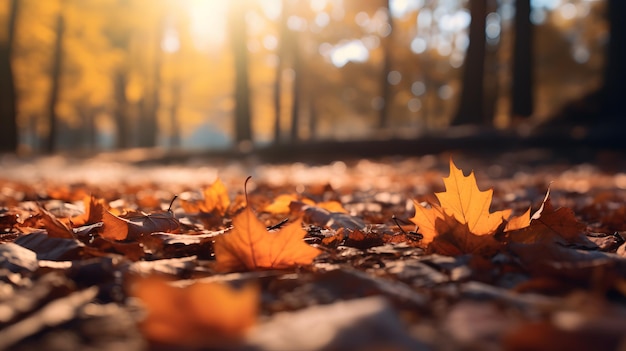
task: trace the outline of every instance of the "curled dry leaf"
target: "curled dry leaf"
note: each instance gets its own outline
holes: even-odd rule
[[[233,218],[233,229],[228,233],[216,237],[214,248],[217,263],[216,270],[226,272],[273,268],[277,269],[300,265],[306,265],[311,264],[312,260],[320,254],[319,250],[306,244],[303,239],[307,232],[302,228],[302,221],[298,220],[284,227],[277,232],[268,232],[265,226],[257,218],[248,206],[243,211]]]
[[[39,210],[41,214],[43,225],[47,232],[49,237],[53,238],[57,238],[74,239],[74,235],[72,230],[68,226],[55,216],[44,208],[40,206]]]
[[[153,277],[136,279],[131,286],[131,294],[141,300],[147,311],[146,319],[139,325],[143,333],[150,341],[171,345],[194,347],[216,347],[223,346],[242,336],[245,331],[256,322],[260,297],[259,288],[254,285],[248,285],[240,289],[235,289],[226,284],[197,282],[193,284],[182,288],[171,285],[161,278]]]
[[[135,215],[132,215],[127,218],[121,218],[114,215],[106,210],[103,215],[103,230],[100,236],[110,240],[134,240],[143,235],[158,232],[172,232],[178,229],[180,225],[178,221],[174,216],[172,212],[167,211],[148,214],[141,212]]]
[[[64,218],[63,221],[66,225],[76,228],[82,226],[96,223],[101,222],[104,210],[104,201],[101,199],[97,199],[93,196],[87,196],[83,198],[84,209],[84,213],[81,215],[69,218]]]

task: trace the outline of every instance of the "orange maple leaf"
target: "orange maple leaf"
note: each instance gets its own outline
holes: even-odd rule
[[[302,227],[302,220],[299,219],[276,232],[268,232],[264,225],[257,218],[248,206],[240,213],[234,217],[232,222],[233,228],[230,232],[216,237],[214,248],[217,263],[216,270],[223,272],[227,272],[268,268],[280,269],[294,266],[311,264],[312,260],[319,255],[320,250],[310,246],[303,241],[306,232]]]
[[[324,201],[316,203],[311,199],[293,194],[281,194],[275,198],[273,202],[265,207],[262,211],[275,214],[283,214],[292,212],[292,203],[298,203],[304,205],[317,207],[325,209],[331,212],[348,213],[348,212],[339,201]]]
[[[426,208],[414,200],[416,214],[410,220],[418,226],[419,233],[423,235],[423,243],[428,244],[441,232],[437,227],[438,219],[447,223],[450,219],[446,215],[453,218],[459,223],[466,226],[468,234],[479,235],[492,235],[511,214],[510,209],[490,213],[489,209],[492,200],[493,190],[479,191],[473,171],[466,177],[461,170],[454,165],[450,158],[450,175],[444,179],[445,192],[435,193],[441,205],[431,204],[431,208]]]
[[[443,212],[443,218],[436,218],[435,228],[439,233],[428,246],[428,251],[442,255],[457,256],[467,253],[481,254],[486,256],[490,256],[494,254],[501,248],[502,244],[492,235],[476,235],[469,230],[467,223],[461,223],[453,217]]]
[[[231,203],[227,189],[219,177],[213,183],[202,191],[203,198],[202,202],[181,200],[181,205],[187,213],[199,212],[209,213],[214,211],[223,216],[228,209]]]
[[[173,346],[180,345],[191,347],[213,347],[226,346],[241,336],[248,328],[256,323],[260,296],[259,288],[254,285],[247,285],[240,289],[235,289],[226,284],[197,282],[185,287],[177,287],[169,284],[166,280],[157,277],[137,278],[131,286],[131,295],[139,298],[142,302],[147,311],[146,319],[141,322],[140,327],[143,334],[150,340]]]
[[[518,216],[511,217],[507,222],[506,226],[504,230],[506,232],[521,229],[529,226],[531,221],[530,210],[530,206],[522,215]]]
[[[276,197],[273,202],[268,205],[264,207],[263,211],[274,214],[284,214],[290,212],[290,204],[293,202],[300,202],[304,203],[308,205],[315,205],[315,202],[307,198],[301,198],[295,194],[281,194]]]

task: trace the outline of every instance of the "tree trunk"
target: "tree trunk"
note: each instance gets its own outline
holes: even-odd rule
[[[116,133],[116,143],[115,147],[118,149],[124,149],[130,146],[130,133],[128,108],[129,110],[128,102],[126,96],[127,75],[128,74],[121,69],[116,73],[114,82],[115,110],[114,115],[117,132]]]
[[[282,80],[283,70],[286,58],[286,52],[288,36],[289,36],[287,24],[288,10],[287,8],[288,4],[287,0],[282,0],[282,8],[279,23],[279,40],[277,52],[278,60],[274,85],[274,101],[275,117],[273,134],[273,143],[281,143],[282,125],[281,121],[282,87]]]
[[[3,128],[0,128],[0,153],[5,152],[16,152],[18,145],[17,113],[16,104],[17,99],[12,65],[11,60],[16,24],[18,0],[11,0],[9,12],[8,33],[5,41],[0,42],[0,124]]]
[[[309,136],[309,140],[315,140],[317,135],[317,131],[318,117],[317,109],[316,100],[314,96],[310,96],[309,103],[308,102],[309,108],[309,118],[308,122]]]
[[[170,109],[170,148],[179,148],[181,145],[180,121],[178,118],[178,110],[180,105],[181,97],[181,86],[179,82],[175,82],[172,87],[172,103]]]
[[[626,68],[624,64],[626,57],[626,24],[621,16],[626,10],[626,2],[622,0],[607,0],[606,14],[609,26],[609,39],[606,49],[603,83],[600,88],[588,93],[584,96],[570,101],[547,122],[543,125],[544,129],[569,127],[602,126],[602,133],[612,134],[626,128],[626,106],[624,102],[623,83],[626,78]]]
[[[390,0],[386,0],[386,8],[388,16],[388,23],[390,26],[391,30],[388,36],[382,39],[382,48],[384,52],[384,57],[381,84],[381,92],[383,104],[382,105],[379,112],[378,129],[386,129],[390,127],[389,118],[389,111],[392,104],[392,90],[388,80],[388,77],[391,70],[391,52],[393,48],[393,20],[390,9]]]
[[[484,75],[485,53],[485,45],[486,41],[485,34],[487,0],[470,0],[470,6],[471,22],[469,30],[469,45],[466,54],[464,64],[460,100],[457,112],[451,125],[476,124],[483,124],[487,118],[485,115],[484,98]]]
[[[624,65],[626,62],[626,23],[624,22],[623,15],[626,10],[626,2],[623,0],[608,0],[607,7],[610,37],[607,50],[606,63],[604,75],[604,83],[601,91],[602,109],[601,113],[609,121],[614,122],[620,125],[626,125],[626,103],[624,100],[623,86],[626,79],[626,69]]]
[[[514,118],[526,118],[533,114],[533,97],[532,93],[533,79],[533,44],[532,46],[533,28],[530,19],[530,0],[516,0],[515,20],[514,31],[513,63],[511,101],[511,116]]]
[[[163,52],[161,49],[160,42],[162,38],[163,28],[163,20],[159,21],[156,29],[157,31],[155,46],[154,59],[152,70],[151,85],[148,96],[144,96],[143,100],[143,106],[139,126],[139,136],[138,145],[141,147],[156,147],[159,132],[158,123],[158,112],[160,103],[161,72],[163,57]]]
[[[51,74],[51,87],[47,110],[48,118],[48,134],[46,139],[45,152],[48,153],[52,153],[56,151],[57,144],[58,122],[58,117],[56,113],[56,108],[59,98],[62,63],[63,57],[63,45],[65,26],[63,14],[61,12],[58,16],[55,31],[56,37],[53,54],[53,58]]]
[[[292,58],[293,62],[294,78],[292,88],[292,102],[291,125],[290,141],[293,143],[297,143],[300,139],[300,108],[302,95],[303,73],[300,50],[299,46],[297,44],[296,33],[294,32],[289,33],[292,37],[291,46],[293,54]]]
[[[245,16],[246,12],[240,1],[235,1],[230,3],[229,17],[230,29],[229,27],[234,58],[235,74],[235,86],[234,90],[235,100],[235,119],[234,117],[235,142],[238,147],[252,141],[252,134],[250,104],[249,78],[248,69],[247,32],[247,26]]]

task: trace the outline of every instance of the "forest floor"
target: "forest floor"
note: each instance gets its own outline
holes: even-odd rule
[[[589,150],[577,155],[538,149],[506,152],[448,152],[435,155],[333,159],[329,156],[312,163],[268,163],[252,156],[231,160],[194,156],[160,159],[145,149],[85,158],[57,156],[23,159],[5,156],[0,162],[0,350],[143,350],[147,349],[330,350],[626,350],[626,152]],[[489,206],[491,212],[511,209],[510,223],[530,207],[533,218],[514,228],[501,219],[485,234],[446,211],[447,193],[461,199],[463,210]],[[473,169],[479,193],[470,178],[455,176],[450,160],[467,176]],[[480,225],[493,220],[485,211],[473,215]],[[225,244],[245,230],[250,241]],[[479,204],[488,188],[493,188],[493,201]],[[444,214],[428,223],[440,203]],[[415,206],[427,205],[424,217],[420,219]]]

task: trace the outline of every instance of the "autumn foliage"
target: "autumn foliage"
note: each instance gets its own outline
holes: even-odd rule
[[[511,210],[507,209],[494,212],[490,212],[493,190],[479,191],[473,171],[467,176],[450,161],[450,175],[443,180],[447,191],[435,194],[440,204],[430,204],[429,209],[414,200],[415,214],[410,220],[418,226],[418,232],[423,235],[422,242],[427,245],[431,252],[449,255],[458,255],[466,253],[495,254],[507,240],[497,240],[496,234],[511,241],[522,242],[552,241],[556,238],[570,242],[581,241],[584,236],[585,226],[579,223],[570,209],[562,208],[555,211],[552,207],[548,191],[540,209],[531,217],[529,208],[523,215],[511,217]]]
[[[166,279],[155,277],[135,279],[131,287],[130,294],[140,299],[146,308],[147,315],[140,325],[143,332],[149,340],[171,345],[182,345],[198,347],[203,346],[219,346],[237,339],[242,336],[244,332],[256,322],[259,299],[259,291],[257,287],[250,285],[240,289],[233,288],[227,285],[218,283],[205,283],[199,282],[183,287],[177,287],[169,284]]]
[[[467,295],[490,296],[509,308],[532,306],[536,315],[549,314],[546,303],[517,295],[537,292],[555,295],[590,290],[597,296],[626,296],[626,267],[624,243],[619,234],[597,237],[571,208],[556,206],[555,190],[538,186],[533,202],[495,201],[493,189],[480,190],[473,172],[467,175],[450,160],[450,174],[442,180],[446,191],[422,195],[428,202],[415,201],[415,193],[402,197],[339,193],[329,186],[294,189],[259,186],[254,191],[233,192],[219,178],[205,186],[185,189],[179,199],[173,194],[143,194],[133,202],[114,193],[101,192],[90,195],[88,189],[75,189],[80,196],[72,196],[70,191],[50,191],[61,199],[14,202],[0,213],[0,224],[4,229],[0,251],[0,267],[13,275],[6,281],[13,281],[18,276],[34,280],[51,272],[64,276],[63,285],[53,278],[41,290],[47,296],[29,306],[42,306],[60,295],[77,302],[76,311],[82,308],[79,298],[99,299],[141,310],[133,315],[135,328],[150,345],[158,348],[220,349],[240,346],[245,349],[289,349],[285,347],[260,347],[258,343],[267,342],[265,328],[290,333],[291,324],[279,316],[308,312],[315,319],[317,306],[329,304],[340,312],[325,322],[332,323],[354,313],[350,323],[327,326],[328,335],[340,335],[349,324],[359,325],[359,340],[378,333],[369,331],[360,314],[333,305],[341,301],[382,296],[392,304],[366,302],[388,310],[376,312],[374,320],[384,320],[384,325],[395,325],[387,319],[399,307],[410,323],[431,323],[441,305],[449,315],[462,314]],[[517,310],[488,312],[518,319],[507,329],[502,341],[519,343],[520,331],[530,331],[538,341],[563,332],[560,326],[546,320],[524,319]],[[15,344],[7,336],[16,335],[11,329],[5,333],[0,329],[0,346]],[[5,327],[30,315],[10,312]],[[531,326],[547,324],[548,336],[539,333]],[[409,343],[397,349],[420,349]],[[326,349],[347,349],[332,343]],[[344,340],[333,336],[328,343]],[[433,182],[442,183],[439,174]],[[98,284],[98,291],[88,289]]]
[[[223,272],[262,269],[277,269],[310,264],[315,257],[319,255],[320,251],[302,242],[306,232],[302,227],[302,221],[298,220],[286,226],[275,233],[268,232],[264,225],[256,217],[249,207],[233,218],[233,229],[228,233],[217,237],[215,242],[216,270]]]

